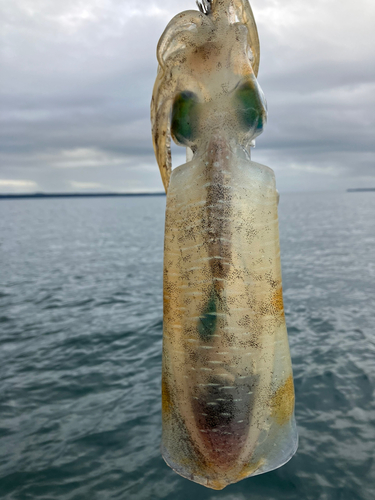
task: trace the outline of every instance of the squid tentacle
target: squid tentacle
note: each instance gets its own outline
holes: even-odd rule
[[[184,30],[188,30],[192,28],[196,28],[202,26],[212,26],[212,23],[209,18],[200,12],[191,10],[185,11],[175,16],[169,23],[165,29],[157,45],[157,59],[161,68],[164,68],[166,59],[171,55],[171,44],[176,35],[180,33]]]

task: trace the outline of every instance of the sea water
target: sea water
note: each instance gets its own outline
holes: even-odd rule
[[[173,500],[374,500],[375,490],[375,193],[299,193],[281,195],[279,210],[285,309],[294,371],[296,394],[296,417],[301,441],[296,455],[284,468],[239,482],[218,493],[181,478],[165,465],[159,450],[161,433],[160,392],[162,327],[162,270],[165,197],[65,199],[0,200],[0,498],[7,500],[112,500]]]

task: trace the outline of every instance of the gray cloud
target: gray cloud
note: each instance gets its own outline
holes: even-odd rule
[[[0,181],[0,192],[16,191],[161,190],[162,186],[152,150],[149,117],[149,104],[156,71],[156,43],[168,21],[181,10],[196,8],[193,0],[141,2],[118,0],[90,0],[58,2],[51,0],[20,0],[4,3],[5,29],[2,36],[2,135]],[[296,0],[253,0],[252,4],[261,40],[261,63],[259,81],[267,97],[269,108],[268,124],[253,153],[253,159],[275,169],[280,190],[341,189],[375,184],[374,146],[375,126],[375,49],[373,27],[375,6],[372,0],[349,1],[317,0],[313,3]],[[183,161],[183,149],[174,148],[174,166]]]

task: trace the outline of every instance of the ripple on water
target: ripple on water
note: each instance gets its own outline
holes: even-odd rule
[[[373,500],[375,496],[375,407],[374,400],[375,366],[373,254],[375,195],[369,194],[282,194],[280,210],[284,297],[295,379],[297,420],[301,442],[296,456],[281,469],[246,480],[215,493],[177,476],[164,464],[159,451],[161,429],[160,404],[164,198],[137,198],[66,200],[1,200],[1,207],[8,215],[0,219],[1,276],[0,304],[0,496],[6,500],[30,498],[72,500],[84,498],[142,500],[159,499],[292,500]]]

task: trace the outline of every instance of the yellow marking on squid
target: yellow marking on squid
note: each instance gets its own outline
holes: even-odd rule
[[[293,414],[294,408],[294,402],[295,398],[294,393],[294,387],[293,378],[291,374],[282,386],[278,388],[274,394],[271,399],[271,414],[275,419],[279,425],[283,425],[290,419]]]

